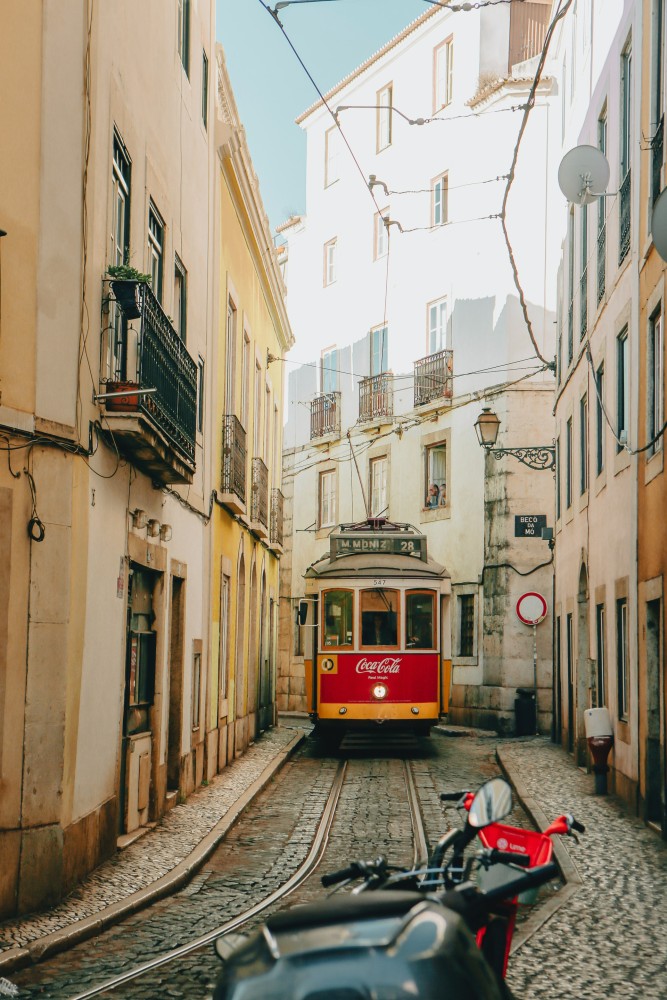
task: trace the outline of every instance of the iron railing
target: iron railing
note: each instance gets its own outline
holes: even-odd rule
[[[232,494],[245,504],[246,496],[246,432],[236,415],[223,415],[222,422],[222,441],[221,490],[223,494]]]
[[[136,290],[136,308],[132,315],[137,325],[132,325],[119,313],[113,316],[113,323],[103,331],[103,336],[114,338],[114,358],[103,378],[111,390],[113,381],[120,378],[124,383],[135,384],[141,389],[156,389],[153,393],[139,396],[133,408],[146,414],[173,446],[194,466],[195,456],[197,392],[197,367],[148,284],[138,283]],[[118,403],[113,409],[122,409]],[[114,311],[120,307],[114,304]]]
[[[266,529],[269,523],[268,518],[268,469],[264,462],[261,458],[256,457],[252,459],[251,508],[251,521],[263,525]]]
[[[453,395],[453,350],[446,349],[414,362],[414,406],[423,405],[435,399],[447,398],[451,399]]]
[[[273,489],[271,495],[271,509],[270,516],[271,520],[270,527],[270,543],[276,545],[283,547],[283,522],[284,500],[282,492],[278,489]]]
[[[619,192],[619,266],[627,255],[630,247],[631,229],[631,171],[629,167],[628,170],[621,184]]]
[[[605,293],[606,273],[606,226],[604,223],[598,232],[597,243],[597,305],[599,305]]]
[[[587,266],[585,266],[580,277],[580,339],[584,338],[586,334],[587,328],[588,298],[588,293],[587,282],[588,278],[587,271]]]
[[[658,124],[651,142],[652,172],[652,185],[651,189],[652,205],[654,205],[661,190],[662,171],[664,152],[664,114]]]
[[[322,393],[311,402],[311,415],[310,438],[313,439],[330,435],[340,437],[341,417],[341,391]]]
[[[389,373],[383,373],[361,379],[359,383],[359,421],[363,422],[375,420],[379,418],[393,418],[393,376]]]

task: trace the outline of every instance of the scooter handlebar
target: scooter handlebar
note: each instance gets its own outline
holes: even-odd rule
[[[585,825],[580,822],[572,818],[571,825],[570,823],[572,829],[578,832],[583,833],[585,832]]]
[[[488,856],[492,864],[498,863],[511,864],[527,868],[530,864],[530,855],[521,853],[501,850],[495,848],[490,848]]]
[[[531,888],[535,888],[559,876],[559,869],[556,863],[550,862],[543,865],[537,866],[519,874],[513,879],[509,879],[501,885],[489,889],[483,893],[484,898],[488,903],[501,899],[511,898]]]

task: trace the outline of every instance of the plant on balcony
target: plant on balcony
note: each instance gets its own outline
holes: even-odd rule
[[[129,265],[110,265],[106,271],[111,279],[111,286],[116,300],[120,308],[127,319],[139,318],[141,314],[141,302],[139,294],[139,284],[151,284],[151,274],[142,273]]]

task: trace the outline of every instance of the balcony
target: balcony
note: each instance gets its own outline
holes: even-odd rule
[[[371,422],[390,423],[393,419],[393,376],[390,372],[361,379],[359,383],[359,422]]]
[[[267,538],[269,534],[268,503],[268,470],[262,458],[255,457],[252,461],[251,506],[250,516],[251,520],[250,529],[261,538]]]
[[[322,393],[311,402],[310,440],[325,438],[339,438],[341,423],[341,391]]]
[[[222,416],[222,425],[221,500],[233,513],[244,515],[246,511],[246,432],[238,419],[234,414]]]
[[[631,231],[631,172],[629,168],[621,184],[619,192],[619,267],[627,255],[630,248]]]
[[[605,293],[606,277],[606,227],[603,223],[598,233],[597,242],[597,305],[599,305],[603,298]]]
[[[651,164],[652,168],[651,203],[653,206],[662,188],[662,172],[664,153],[664,115],[657,126],[656,131],[651,141]]]
[[[438,400],[451,400],[453,396],[453,350],[443,350],[414,362],[414,407],[420,406]]]
[[[156,484],[191,483],[195,469],[196,409],[197,403],[197,367],[149,286],[138,284],[134,319],[127,319],[114,297],[110,282],[105,281],[103,291],[103,313],[101,393],[111,393],[128,390],[126,394],[105,399],[105,428],[111,432],[115,447],[138,468],[145,472]],[[144,396],[135,392],[142,389],[156,390]]]
[[[282,493],[279,489],[273,489],[271,495],[270,528],[270,548],[275,551],[279,552],[283,552],[283,522],[284,500]]]

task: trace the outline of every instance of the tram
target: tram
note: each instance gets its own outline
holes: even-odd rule
[[[312,564],[305,573],[306,597],[299,606],[299,619],[306,632],[305,654],[306,692],[309,713],[320,736],[331,740],[352,730],[383,728],[426,735],[447,708],[451,670],[449,614],[450,577],[445,568],[428,557],[426,537],[409,524],[395,523],[383,518],[370,518],[360,523],[339,525],[329,536],[329,553]]]

